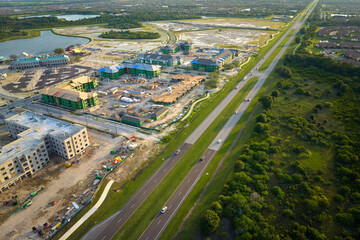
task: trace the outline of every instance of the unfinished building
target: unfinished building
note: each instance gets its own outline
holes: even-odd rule
[[[192,61],[191,60],[192,68],[195,70],[203,70],[207,72],[212,72],[218,70],[220,70],[223,66],[225,64],[230,62],[238,55],[238,51],[234,50],[221,50],[218,54],[207,59],[208,58],[197,58]]]
[[[42,92],[42,100],[46,103],[73,109],[76,110],[83,110],[96,105],[99,103],[96,92],[91,92],[91,90],[97,88],[98,84],[97,78],[91,78],[87,76],[82,76],[60,85],[56,87],[51,87],[45,88]]]
[[[182,63],[182,59],[180,56],[174,57],[170,55],[152,54],[139,54],[137,57],[137,61],[141,63],[145,63],[150,64],[165,66],[171,66],[178,65]]]
[[[147,64],[140,63],[136,64],[126,64],[107,66],[109,67],[98,69],[98,73],[99,71],[102,78],[116,79],[120,76],[124,74],[127,74],[145,76],[150,78],[153,77],[158,77],[160,74],[161,70],[161,66],[157,65],[153,65]]]
[[[192,48],[193,43],[189,43],[185,41],[180,41],[175,44],[171,44],[160,48],[160,51],[164,54],[173,54],[180,51],[189,52]]]
[[[152,98],[152,102],[166,105],[170,105],[173,104],[184,95],[206,79],[206,77],[204,76],[194,76],[183,74],[179,75],[174,76],[172,80],[178,82],[177,84],[172,86],[173,87],[169,87],[168,91],[167,91],[163,93],[158,96]]]
[[[62,121],[28,111],[13,116],[5,120],[6,124],[11,136],[16,140],[4,146],[0,149],[0,193],[43,168],[49,161],[49,153],[55,153],[66,159],[70,159],[81,153],[90,145],[86,127]]]

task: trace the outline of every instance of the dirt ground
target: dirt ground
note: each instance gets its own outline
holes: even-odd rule
[[[0,226],[0,239],[35,239],[30,229],[34,226],[41,225],[46,222],[50,224],[54,221],[59,212],[65,212],[67,207],[71,207],[71,201],[76,201],[72,194],[79,195],[91,186],[95,178],[94,174],[94,170],[99,170],[105,164],[109,164],[113,157],[110,155],[109,151],[117,147],[124,141],[124,137],[118,137],[114,139],[108,135],[88,129],[92,144],[85,155],[80,158],[78,163],[73,164],[69,169],[62,165],[65,160],[56,155],[51,155],[51,164],[31,177],[14,187],[0,195],[0,202],[11,199],[11,197],[17,195],[18,199],[22,199],[26,194],[38,189],[42,186],[46,188],[33,198],[31,206],[7,218],[8,213],[14,211],[17,207],[12,207],[1,206],[0,222],[2,222]],[[55,206],[49,208],[49,202],[58,201]]]
[[[179,40],[184,40],[186,41],[191,40],[194,44],[195,47],[214,47],[219,45],[223,45],[225,44],[230,46],[232,45],[240,47],[244,47],[246,45],[250,42],[255,40],[261,38],[262,35],[270,35],[269,32],[260,31],[252,30],[228,29],[217,29],[215,30],[209,30],[189,32],[182,32],[178,34]]]
[[[280,27],[284,25],[284,23],[282,22],[277,22],[265,20],[253,19],[230,18],[229,18],[208,18],[204,19],[197,19],[176,21],[179,22],[202,25],[207,24],[209,24],[217,26],[238,27],[247,27],[266,28],[274,28],[278,29]]]

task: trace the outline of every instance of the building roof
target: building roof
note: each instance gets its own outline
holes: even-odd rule
[[[170,61],[174,61],[174,59],[171,55],[167,55],[153,54],[141,54],[137,56],[139,57],[138,58],[150,59],[157,60]]]
[[[13,123],[21,125],[28,129],[18,134],[18,139],[0,148],[0,164],[7,160],[16,156],[20,156],[30,150],[31,151],[42,142],[43,137],[49,134],[55,138],[64,140],[73,135],[84,129],[85,127],[75,124],[73,124],[29,111],[25,111],[22,113],[18,114],[6,119],[7,122]]]
[[[93,81],[95,79],[93,79],[88,76],[81,76],[76,78],[75,78],[70,81],[70,84],[72,87],[76,87],[82,85],[86,83],[89,83]]]
[[[141,124],[145,121],[143,120],[145,119],[137,117],[128,115],[125,115],[120,118],[123,120],[128,121],[136,123]]]
[[[111,73],[115,73],[119,71],[118,66],[119,65],[113,65],[111,66],[107,66],[109,67],[99,69],[98,71],[102,72]]]
[[[203,65],[207,65],[218,66],[219,64],[215,62],[210,59],[198,58],[199,59],[195,59],[192,61],[190,62],[193,63]]]
[[[28,63],[32,63],[34,62],[39,63],[40,61],[41,60],[37,57],[32,57],[34,58],[21,58],[16,60],[13,64]]]
[[[49,61],[60,60],[69,60],[69,57],[65,55],[55,55],[51,56],[47,56],[46,58],[42,59],[39,60],[43,62]]]
[[[143,64],[139,63],[141,64],[137,64],[133,65],[133,67],[132,68],[140,70],[149,71],[156,71],[160,70],[161,66],[157,65]]]
[[[163,107],[158,109],[152,114],[152,118],[153,117],[157,118],[158,117],[162,114],[168,111],[168,108]]]
[[[97,96],[97,93],[95,92],[79,92],[74,90],[58,88],[54,87],[47,87],[49,88],[45,88],[42,92],[42,94],[59,98],[75,102],[77,102],[81,100],[85,100],[90,99]]]

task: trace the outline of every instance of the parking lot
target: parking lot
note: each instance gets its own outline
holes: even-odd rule
[[[58,84],[64,81],[69,80],[76,77],[81,75],[85,75],[94,70],[92,67],[85,66],[79,65],[74,65],[70,66],[55,68],[50,68],[39,70],[35,69],[33,70],[29,70],[25,71],[21,77],[16,81],[3,85],[3,89],[11,93],[20,93],[26,91],[38,91],[50,86]]]

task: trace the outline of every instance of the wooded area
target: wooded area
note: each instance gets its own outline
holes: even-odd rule
[[[135,32],[125,31],[116,31],[110,30],[112,31],[102,33],[100,36],[102,38],[121,39],[155,39],[160,38],[160,34],[155,32],[149,32],[139,31]]]

